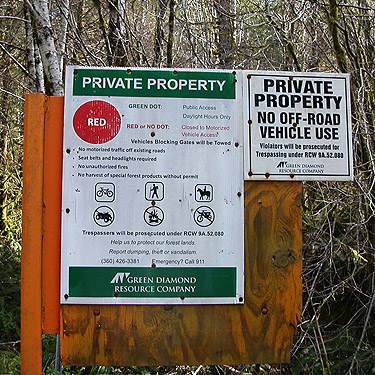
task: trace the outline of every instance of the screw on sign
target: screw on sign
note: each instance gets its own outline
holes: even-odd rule
[[[113,139],[119,133],[121,125],[121,117],[117,109],[111,104],[107,102],[99,100],[93,100],[85,103],[78,108],[73,117],[73,126],[76,133],[82,140],[92,144],[103,144]]]

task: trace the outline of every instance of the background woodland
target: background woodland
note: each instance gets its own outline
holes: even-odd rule
[[[129,374],[191,374],[199,370],[199,374],[375,374],[375,134],[375,1],[370,0],[50,0],[2,0],[0,6],[0,373],[19,374],[19,320],[21,208],[24,93],[43,92],[49,95],[63,95],[64,65],[109,66],[252,69],[321,72],[347,72],[351,74],[353,136],[355,168],[354,182],[304,182],[303,212],[304,299],[302,320],[294,343],[290,365],[225,366],[190,368],[64,368],[64,374],[124,373]],[[54,337],[43,338],[45,373],[53,373]]]

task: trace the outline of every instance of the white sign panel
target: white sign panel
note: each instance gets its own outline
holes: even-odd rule
[[[243,207],[243,154],[242,145],[241,90],[232,71],[186,71],[67,67],[66,77],[63,177],[61,303],[148,304],[184,304],[243,303],[244,284]]]
[[[245,127],[245,179],[256,180],[264,179],[283,180],[351,180],[353,175],[352,158],[351,125],[349,83],[349,74],[332,74],[281,72],[243,72],[246,76],[244,87],[244,107],[245,119],[249,119]]]

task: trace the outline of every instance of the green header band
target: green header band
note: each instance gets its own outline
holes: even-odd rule
[[[231,297],[236,297],[236,268],[215,268],[211,267],[201,268],[156,268],[136,267],[132,268],[112,267],[69,267],[69,297],[100,297],[107,298],[111,297],[140,298],[195,298],[210,297],[214,298]]]
[[[235,75],[230,72],[207,72],[183,71],[179,72],[154,70],[99,69],[85,69],[75,68],[73,74],[73,95],[78,96],[106,96],[129,97],[155,97],[188,98],[231,99],[235,99]]]

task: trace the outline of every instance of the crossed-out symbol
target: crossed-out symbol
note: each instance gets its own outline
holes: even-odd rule
[[[115,216],[114,212],[110,207],[106,206],[100,206],[94,211],[93,216],[94,222],[98,225],[102,227],[104,227],[108,226],[112,224],[115,218]]]
[[[144,220],[148,225],[153,226],[157,226],[161,224],[163,222],[164,218],[164,213],[161,208],[153,206],[151,206],[146,209],[144,213]]]
[[[215,214],[213,210],[210,207],[206,206],[200,206],[195,210],[194,215],[194,220],[196,224],[202,227],[207,227],[211,225],[214,222],[215,218]]]

